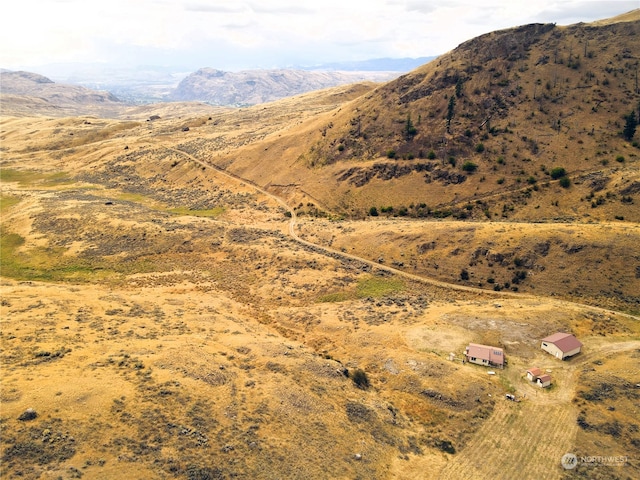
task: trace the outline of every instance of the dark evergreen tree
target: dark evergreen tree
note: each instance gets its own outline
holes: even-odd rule
[[[454,96],[451,96],[449,100],[448,106],[447,117],[447,132],[450,132],[450,124],[454,114],[455,105],[456,101]]]
[[[417,134],[417,130],[412,121],[410,115],[411,114],[407,115],[407,119],[405,127],[405,133],[406,137],[410,139]]]
[[[633,111],[626,117],[626,121],[623,133],[624,138],[630,141],[632,140],[635,134],[636,129],[638,122],[636,118],[635,111]]]
[[[458,77],[455,88],[455,94],[457,98],[460,98],[462,95],[462,91],[463,79],[460,77]]]

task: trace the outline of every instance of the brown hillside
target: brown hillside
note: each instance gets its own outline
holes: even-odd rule
[[[637,10],[620,18],[626,21],[576,25],[565,27],[537,24],[491,33],[463,43],[458,48],[423,67],[382,86],[326,116],[271,142],[272,147],[260,146],[220,160],[222,164],[262,184],[282,182],[283,171],[295,178],[299,188],[320,201],[326,209],[355,217],[365,216],[371,207],[405,207],[409,216],[455,215],[476,218],[523,218],[547,221],[561,218],[585,221],[622,218],[638,222],[640,217],[627,192],[636,191],[638,148],[621,137],[625,114],[638,110],[640,97],[637,86],[640,21]],[[571,186],[557,189],[558,181],[550,175],[556,166],[566,169]],[[455,100],[449,126],[447,121],[449,101]],[[266,161],[276,167],[266,173],[262,166]],[[425,203],[428,209],[414,208]]]

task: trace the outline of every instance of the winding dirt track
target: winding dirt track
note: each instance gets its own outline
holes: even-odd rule
[[[498,298],[539,299],[551,304],[584,308],[603,313],[620,315],[640,321],[640,317],[625,313],[603,308],[565,300],[559,300],[535,295],[512,292],[497,292],[490,290],[448,283],[410,273],[357,256],[304,240],[296,233],[297,215],[293,208],[281,198],[271,193],[253,182],[225,170],[211,163],[201,160],[182,150],[171,147],[164,147],[173,152],[182,155],[203,167],[213,169],[219,174],[229,179],[250,185],[257,191],[275,201],[290,213],[289,234],[295,241],[322,253],[332,256],[360,262],[368,265],[375,269],[389,272],[418,282],[452,290],[463,291]]]

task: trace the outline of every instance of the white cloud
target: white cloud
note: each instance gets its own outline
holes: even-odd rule
[[[534,22],[554,22],[564,24],[610,17],[638,7],[638,1],[565,0],[370,0],[365,3],[345,0],[301,1],[281,0],[22,0],[4,3],[0,20],[0,66],[10,68],[16,65],[33,65],[63,61],[125,61],[144,64],[152,61],[181,59],[185,62],[220,62],[220,64],[198,65],[225,68],[231,63],[246,65],[305,63],[310,64],[325,61],[382,57],[421,56],[443,53],[472,37],[494,30]]]

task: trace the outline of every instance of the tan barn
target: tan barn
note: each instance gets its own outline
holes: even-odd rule
[[[551,376],[548,374],[543,374],[537,378],[536,383],[539,387],[544,388],[549,387],[551,384]]]
[[[542,339],[541,348],[555,357],[563,360],[579,353],[583,345],[574,335],[566,333],[559,332]]]
[[[464,354],[468,362],[486,366],[491,366],[503,368],[505,362],[504,353],[502,348],[472,343],[467,346]]]

